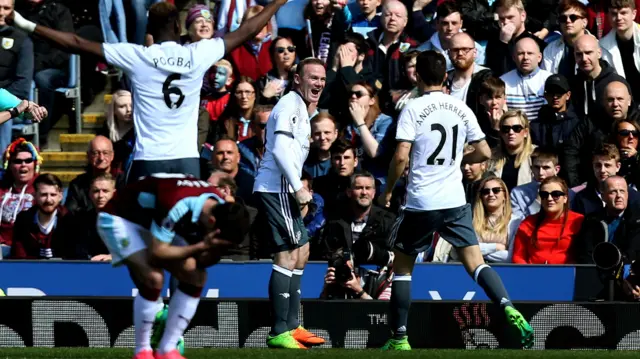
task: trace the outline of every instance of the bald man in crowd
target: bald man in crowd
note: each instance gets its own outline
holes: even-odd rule
[[[544,86],[547,78],[553,74],[539,67],[542,57],[541,49],[536,41],[529,37],[524,37],[516,42],[514,49],[513,58],[517,68],[501,76],[501,78],[505,83],[505,87],[507,106],[510,110],[521,110],[526,114],[529,121],[536,121],[541,107],[545,104],[544,91]]]
[[[467,33],[461,32],[452,36],[449,42],[449,46],[448,55],[454,69],[448,72],[445,84],[451,95],[465,102],[473,111],[477,116],[484,112],[478,100],[478,91],[482,83],[493,74],[491,70],[475,63],[477,56],[477,52],[474,39]]]
[[[70,183],[66,200],[65,207],[73,213],[94,210],[94,205],[89,196],[91,183],[95,176],[106,173],[110,173],[116,180],[116,189],[120,188],[124,182],[124,176],[117,168],[113,168],[112,164],[114,157],[114,151],[112,142],[106,137],[98,135],[89,144],[87,152],[88,164],[85,172],[74,179]]]
[[[237,186],[236,196],[242,198],[245,203],[249,204],[253,204],[253,187],[255,178],[239,166],[240,160],[240,152],[237,144],[233,139],[223,137],[215,143],[213,152],[212,161],[213,169],[227,173],[235,182]]]

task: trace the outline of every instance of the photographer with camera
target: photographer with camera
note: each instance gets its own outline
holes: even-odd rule
[[[354,267],[352,256],[349,250],[338,249],[329,261],[329,267],[324,279],[324,286],[321,295],[321,299],[357,299],[370,300],[374,299],[383,300],[390,300],[393,275],[393,271],[386,266],[377,271],[359,267]]]
[[[640,212],[636,206],[628,206],[629,188],[627,182],[622,176],[613,175],[604,180],[601,185],[602,200],[605,205],[603,209],[586,217],[578,237],[574,242],[574,254],[577,264],[596,264],[601,274],[609,280],[615,280],[617,284],[614,289],[613,298],[618,299],[640,300],[640,281],[637,281],[634,272],[628,264],[633,263],[638,257],[638,251],[640,251]],[[640,272],[639,268],[635,272]]]

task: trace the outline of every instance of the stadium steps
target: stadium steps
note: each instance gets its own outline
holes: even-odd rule
[[[44,161],[44,168],[48,171],[59,170],[57,171],[78,170],[82,170],[87,164],[87,157],[86,152],[68,152],[46,151],[41,154]]]
[[[63,184],[63,187],[68,187],[71,181],[84,172],[83,170],[71,171],[72,170],[61,171],[57,171],[53,170],[55,171],[46,171],[46,173],[50,173],[55,175],[60,178]]]
[[[61,134],[59,138],[61,150],[64,152],[86,152],[89,142],[96,136],[93,134]]]

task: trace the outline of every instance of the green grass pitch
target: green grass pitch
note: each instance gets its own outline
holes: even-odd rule
[[[350,359],[426,358],[433,359],[461,358],[476,359],[535,359],[539,358],[598,359],[614,359],[638,358],[638,352],[630,351],[589,351],[585,350],[573,351],[568,350],[528,351],[502,350],[443,350],[439,349],[425,350],[416,350],[409,352],[384,352],[372,349],[363,350],[331,349],[318,349],[306,351],[290,350],[248,349],[187,349],[185,354],[188,359],[209,359],[213,358],[230,359]],[[0,348],[0,359],[128,359],[132,357],[132,350],[126,349],[56,348]]]

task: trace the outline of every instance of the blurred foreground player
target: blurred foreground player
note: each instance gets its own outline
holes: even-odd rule
[[[241,242],[249,229],[249,214],[244,206],[234,203],[230,197],[224,198],[222,194],[205,182],[189,176],[173,174],[156,174],[129,185],[117,193],[98,216],[97,225],[98,232],[112,256],[112,264],[116,266],[124,264],[128,267],[131,277],[139,292],[134,301],[134,321],[136,346],[134,359],[183,359],[176,346],[196,311],[207,275],[206,268],[218,262],[226,250]],[[172,295],[165,327],[154,357],[150,343],[151,330],[158,311],[158,301],[164,282],[164,270],[167,270],[179,280],[178,288]]]
[[[504,309],[508,321],[518,332],[523,346],[528,348],[533,345],[533,329],[513,306],[498,274],[484,262],[472,224],[471,207],[466,202],[460,167],[463,158],[466,163],[479,163],[490,159],[491,151],[472,111],[465,103],[441,92],[446,76],[446,61],[442,54],[427,50],[418,56],[416,66],[419,86],[423,93],[421,97],[410,101],[405,107],[399,117],[396,135],[397,149],[390,166],[385,190],[379,198],[380,204],[388,207],[397,181],[409,163],[408,187],[406,197],[391,234],[395,249],[394,267],[395,275],[392,286],[390,322],[392,336],[382,349],[389,350],[410,350],[407,334],[407,321],[411,298],[411,276],[417,255],[430,249],[433,233],[437,232],[455,247],[466,270],[483,289],[489,298]],[[475,150],[464,157],[465,142],[469,143]]]
[[[204,39],[184,46],[180,44],[181,25],[179,11],[169,2],[158,2],[149,8],[149,18],[147,30],[154,44],[148,47],[135,44],[123,43],[103,44],[86,40],[72,33],[59,32],[26,20],[16,11],[7,20],[18,28],[54,43],[63,49],[73,53],[88,54],[103,59],[108,63],[122,69],[131,80],[133,97],[133,118],[136,135],[133,160],[128,176],[129,182],[153,173],[165,172],[190,174],[200,178],[200,166],[197,136],[197,124],[201,89],[205,72],[225,55],[252,38],[262,29],[286,0],[274,0],[253,18],[243,22],[237,31],[228,33],[222,38]]]

